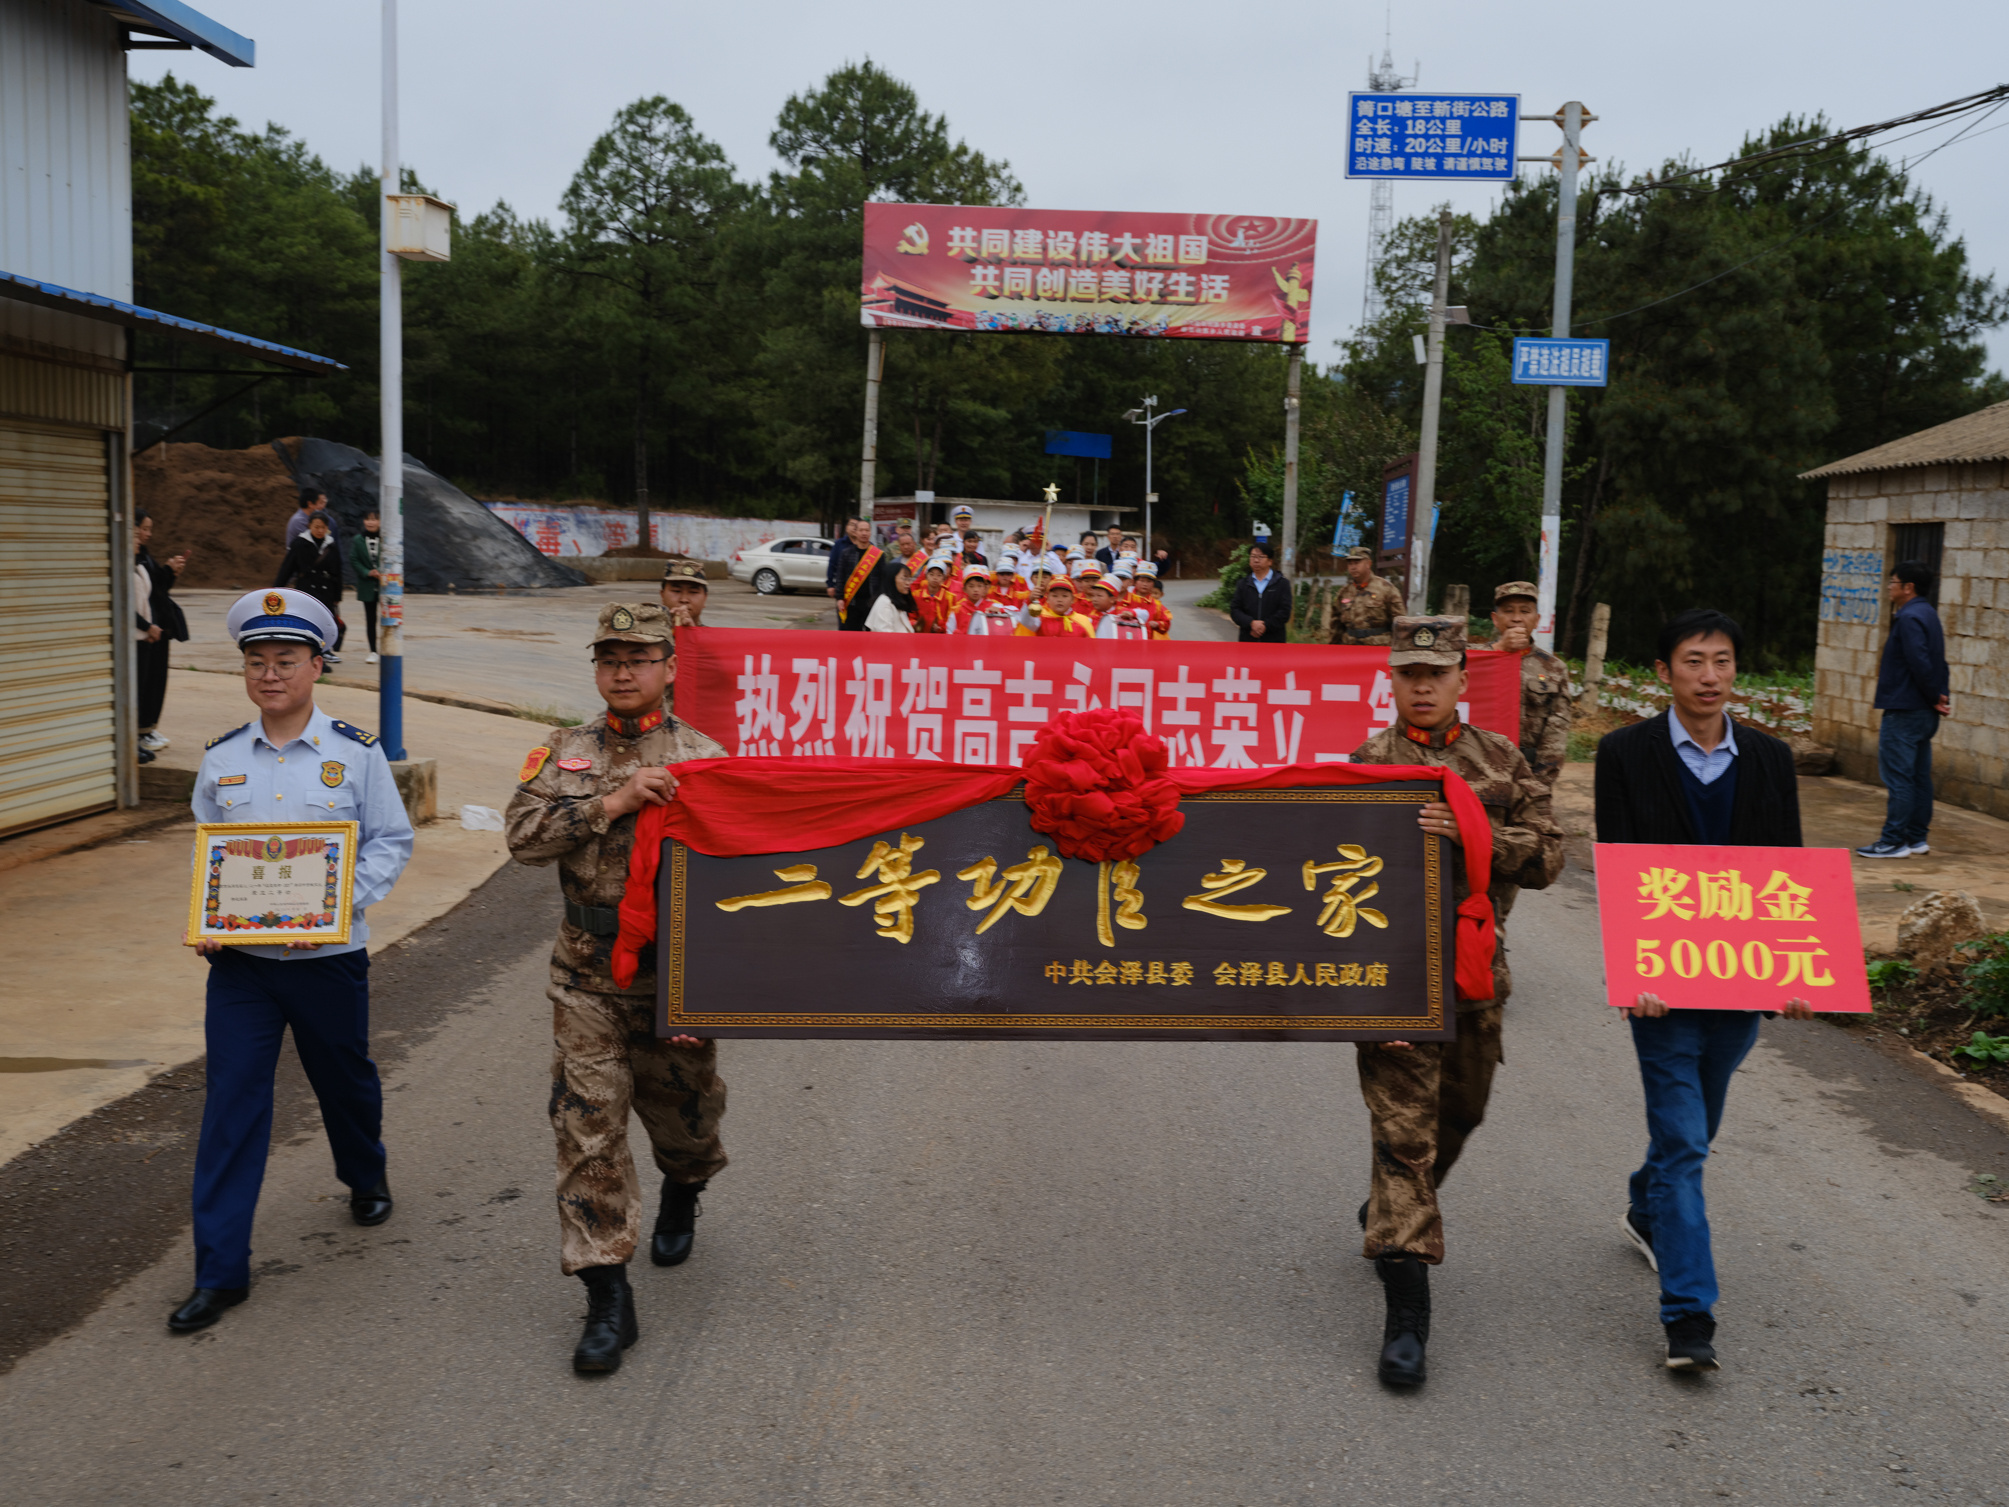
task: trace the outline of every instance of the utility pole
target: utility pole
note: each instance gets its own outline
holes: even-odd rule
[[[1415,501],[1411,511],[1411,542],[1406,602],[1412,612],[1421,613],[1426,605],[1442,396],[1444,335],[1446,322],[1454,216],[1447,204],[1440,212],[1432,304],[1430,309]]]
[[[1297,523],[1299,476],[1302,346],[1293,346],[1288,357],[1287,391],[1284,405],[1286,418],[1282,510],[1282,537],[1283,560],[1287,576],[1295,570],[1298,539]]]
[[[382,154],[380,212],[380,550],[379,664],[380,692],[379,735],[386,757],[393,762],[407,758],[402,736],[402,624],[404,585],[401,258],[391,251],[401,185],[398,132],[397,43],[397,0],[382,0]]]
[[[1542,649],[1553,650],[1561,523],[1560,496],[1565,455],[1567,388],[1553,385],[1549,391],[1543,487],[1538,586],[1538,624],[1533,638]],[[1593,119],[1580,101],[1568,101],[1553,119],[1563,128],[1564,144],[1554,160],[1559,170],[1558,214],[1552,335],[1560,339],[1570,334],[1574,247],[1579,170],[1584,161],[1579,144],[1583,125]]]
[[[859,516],[869,523],[873,520],[876,479],[878,413],[884,358],[883,335],[878,328],[868,330],[868,357],[859,505]]]
[[[1158,499],[1153,484],[1153,435],[1156,425],[1186,412],[1183,408],[1156,415],[1153,411],[1159,400],[1154,394],[1141,399],[1141,406],[1127,411],[1121,416],[1126,420],[1141,425],[1146,430],[1146,455],[1144,545],[1142,558],[1150,558],[1153,545],[1152,522],[1152,508]]]

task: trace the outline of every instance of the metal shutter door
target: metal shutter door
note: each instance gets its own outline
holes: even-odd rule
[[[107,443],[103,434],[0,421],[0,835],[116,804],[115,705]]]

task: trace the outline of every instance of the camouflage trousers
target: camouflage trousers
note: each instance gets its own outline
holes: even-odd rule
[[[1362,1254],[1370,1258],[1398,1252],[1411,1253],[1434,1265],[1444,1260],[1444,1238],[1436,1191],[1484,1116],[1494,1073],[1502,1061],[1502,1006],[1496,1003],[1458,1016],[1455,1041],[1418,1043],[1406,1049],[1365,1042],[1358,1047],[1358,1069],[1363,1097],[1372,1118],[1372,1179]]]
[[[556,969],[547,994],[553,1005],[554,1049],[549,1113],[556,1137],[556,1196],[561,1227],[563,1271],[570,1276],[585,1267],[626,1264],[639,1241],[644,1200],[629,1142],[629,1115],[631,1107],[647,1130],[656,1167],[671,1181],[705,1181],[727,1166],[718,1127],[726,1107],[726,1086],[717,1071],[717,1043],[708,1041],[691,1050],[656,1037],[654,994],[603,994],[568,988]]]

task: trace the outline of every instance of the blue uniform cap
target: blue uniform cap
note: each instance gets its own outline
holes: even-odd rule
[[[302,590],[276,587],[247,593],[228,610],[226,630],[240,648],[262,641],[286,641],[304,643],[320,654],[335,637],[338,629],[332,612],[320,601]]]

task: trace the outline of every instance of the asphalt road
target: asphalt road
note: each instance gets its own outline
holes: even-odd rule
[[[1365,1124],[1348,1047],[1273,1044],[727,1043],[729,1170],[715,1182],[688,1267],[635,1269],[644,1338],[616,1377],[581,1380],[566,1365],[583,1302],[558,1271],[544,1098],[548,1047],[541,977],[550,906],[505,870],[469,906],[513,896],[523,924],[457,911],[476,956],[422,935],[437,961],[396,988],[425,994],[430,1021],[388,1075],[395,1218],[373,1232],[350,1226],[320,1138],[295,1134],[276,1149],[259,1218],[253,1300],[203,1336],[175,1339],[161,1322],[189,1284],[185,1233],[85,1320],[0,1378],[0,1499],[29,1503],[314,1503],[1097,1504],[2009,1502],[2009,1213],[1968,1191],[1977,1171],[2009,1177],[2009,1139],[1850,1036],[1820,1024],[1771,1023],[1736,1087],[1709,1180],[1724,1287],[1721,1375],[1680,1380],[1660,1369],[1652,1277],[1616,1233],[1625,1176],[1642,1147],[1639,1095],[1622,1027],[1598,1004],[1592,889],[1578,871],[1514,912],[1517,993],[1493,1111],[1446,1191],[1451,1255],[1439,1273],[1431,1383],[1417,1395],[1390,1394],[1373,1379],[1380,1302],[1352,1220],[1366,1177]],[[66,1189],[8,1215],[62,1229]],[[66,1245],[55,1259],[81,1274],[92,1254]]]
[[[406,689],[456,696],[477,696],[556,715],[591,716],[598,710],[585,650],[602,604],[655,600],[653,582],[624,582],[513,593],[505,596],[433,595],[407,597]],[[738,628],[831,628],[835,622],[829,599],[807,592],[763,598],[742,582],[711,582],[707,625]],[[242,662],[224,633],[224,618],[239,592],[191,591],[178,594],[190,621],[191,639],[174,647],[173,666],[237,673]],[[1175,611],[1174,639],[1232,640],[1236,633],[1224,615],[1187,606],[1212,589],[1213,581],[1167,581],[1166,598]],[[378,669],[366,661],[360,608],[352,601],[344,605],[352,633],[334,676],[374,688]]]

